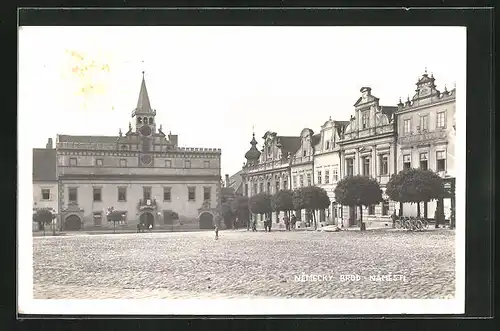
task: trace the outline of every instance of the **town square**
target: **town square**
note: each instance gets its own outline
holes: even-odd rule
[[[133,299],[262,298],[383,299],[451,299],[455,293],[455,266],[454,231],[442,229],[425,232],[412,232],[380,230],[328,232],[302,231],[249,232],[245,230],[229,230],[221,232],[219,240],[214,240],[213,232],[117,234],[38,237],[34,239],[34,299]],[[392,280],[386,275],[395,275]]]
[[[378,299],[455,300],[462,295],[461,253],[464,228],[464,173],[463,124],[465,113],[461,31],[444,28],[331,28],[309,30],[215,27],[140,27],[92,28],[74,27],[66,29],[25,29],[20,64],[24,96],[20,102],[29,136],[29,159],[33,174],[26,183],[27,220],[20,220],[27,239],[21,249],[29,248],[32,259],[22,270],[32,270],[32,296],[34,300],[141,299]],[[414,40],[427,33],[446,35],[426,46],[433,51],[400,55],[393,49],[414,48]],[[37,58],[28,56],[40,42],[61,41],[44,47]],[[372,52],[358,52],[358,41]]]

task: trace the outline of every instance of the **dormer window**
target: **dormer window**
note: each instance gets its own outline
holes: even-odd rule
[[[271,148],[269,145],[267,148],[268,155],[271,156]]]
[[[330,146],[330,142],[328,141],[326,141],[326,144],[325,149],[328,150],[329,150]]]
[[[305,149],[303,152],[303,156],[306,157],[307,156],[307,152]]]
[[[362,114],[362,129],[365,129],[369,127],[369,111],[364,111]]]

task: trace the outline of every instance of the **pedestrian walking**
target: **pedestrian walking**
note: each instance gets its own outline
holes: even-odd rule
[[[256,232],[257,231],[256,226],[256,220],[253,220],[252,223],[252,232]]]
[[[152,224],[150,224],[149,227],[149,232],[153,231],[152,230]]]
[[[295,231],[295,227],[296,225],[297,219],[294,213],[291,218],[291,229],[294,229]]]
[[[286,214],[283,219],[285,224],[286,230],[289,231],[290,231],[290,220]]]
[[[218,226],[216,224],[215,226],[215,240],[218,240],[219,238],[218,234],[219,230]]]
[[[267,217],[266,221],[267,225],[267,232],[271,232],[272,221],[270,217],[269,216],[265,216]]]

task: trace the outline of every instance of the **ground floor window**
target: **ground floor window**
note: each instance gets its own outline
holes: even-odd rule
[[[368,214],[370,215],[374,215],[375,213],[375,205],[369,205],[368,208]]]

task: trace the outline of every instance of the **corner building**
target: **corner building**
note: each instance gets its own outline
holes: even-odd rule
[[[429,169],[437,173],[452,188],[455,184],[455,139],[456,133],[455,124],[456,90],[448,91],[446,87],[440,93],[435,84],[435,79],[431,73],[430,77],[426,71],[417,82],[415,93],[412,98],[408,98],[404,104],[400,101],[396,112],[398,137],[397,138],[397,168],[398,172],[406,168],[412,168]],[[428,203],[421,203],[420,210],[422,215],[433,218],[436,208],[442,208],[446,219],[449,219],[451,210],[454,206],[454,193],[452,198],[445,198],[438,207],[438,201],[432,201]],[[417,204],[403,204],[402,209],[398,207],[400,215],[411,216],[417,216]]]
[[[131,114],[132,121],[124,134],[120,131],[118,136],[88,136],[58,135],[56,140],[58,195],[59,208],[62,230],[72,230],[113,227],[106,219],[106,210],[111,207],[123,213],[124,221],[117,226],[134,229],[139,222],[155,228],[172,227],[212,228],[217,217],[220,199],[221,177],[220,162],[221,150],[214,148],[186,148],[178,146],[178,136],[164,133],[161,125],[157,126],[156,117],[156,110],[152,110],[143,74],[137,106]]]

